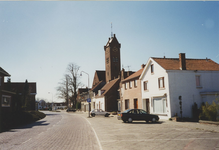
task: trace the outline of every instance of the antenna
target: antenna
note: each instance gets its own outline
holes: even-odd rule
[[[111,37],[113,37],[112,25],[112,21],[111,24]]]
[[[130,70],[130,68],[131,66],[124,66],[125,69],[127,67],[129,72]]]

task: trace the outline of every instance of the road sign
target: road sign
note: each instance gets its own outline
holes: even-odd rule
[[[91,99],[89,98],[88,97],[87,102],[91,102]]]

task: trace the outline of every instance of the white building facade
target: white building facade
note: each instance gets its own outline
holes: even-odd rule
[[[161,58],[149,58],[149,59],[140,77],[142,89],[143,110],[149,110],[150,113],[159,115],[160,119],[169,119],[177,114],[181,118],[179,99],[181,96],[182,106],[182,117],[192,117],[192,106],[196,103],[200,107],[203,102],[207,102],[212,103],[212,101],[218,98],[219,90],[219,64],[216,63],[209,59],[185,59],[185,54],[179,54],[179,59]]]

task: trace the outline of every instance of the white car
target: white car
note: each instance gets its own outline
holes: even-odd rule
[[[90,113],[92,117],[95,117],[97,115],[105,115],[103,116],[107,117],[111,114],[108,112],[104,111],[101,109],[95,109],[90,112]]]

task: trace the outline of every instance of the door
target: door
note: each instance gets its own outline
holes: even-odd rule
[[[134,109],[138,109],[138,99],[134,99]]]
[[[149,115],[150,113],[150,104],[149,99],[146,99],[146,111]]]

